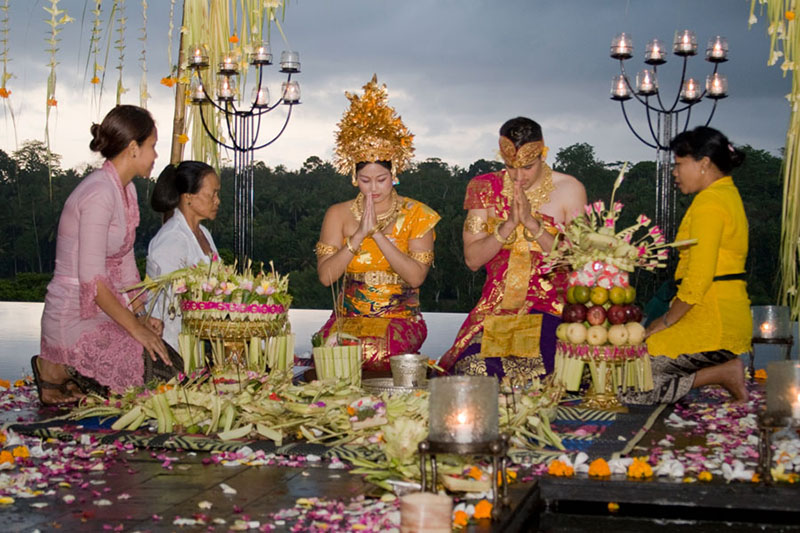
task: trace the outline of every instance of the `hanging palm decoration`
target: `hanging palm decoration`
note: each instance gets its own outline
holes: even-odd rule
[[[125,44],[125,32],[127,20],[125,16],[125,0],[115,0],[116,22],[118,37],[115,41],[114,47],[118,53],[118,63],[117,67],[118,73],[118,77],[116,95],[116,105],[120,105],[122,96],[128,89],[124,87],[123,80],[124,57],[126,45]]]
[[[4,110],[10,116],[14,132],[15,140],[15,146],[18,145],[15,119],[12,106],[10,105],[9,100],[11,93],[7,86],[7,82],[15,76],[8,71],[9,55],[9,17],[8,13],[9,5],[9,0],[4,0],[0,7],[0,44],[3,48],[0,52],[0,62],[2,62],[2,74],[0,78],[0,98],[2,98]]]
[[[798,28],[796,0],[751,0],[749,25],[757,24],[756,4],[759,3],[759,14],[763,16],[765,11],[768,24],[767,31],[770,39],[769,66],[779,63],[784,76],[792,70],[791,92],[787,97],[791,106],[790,119],[786,139],[783,167],[784,182],[781,243],[781,291],[783,303],[788,304],[792,310],[792,318],[797,318],[800,313],[800,299],[798,299],[798,266],[800,259],[798,241],[800,237],[800,79],[794,64],[800,57],[800,29]]]
[[[147,109],[147,102],[150,97],[147,88],[147,73],[146,54],[147,32],[147,0],[142,0],[142,20],[141,37],[138,39],[142,42],[142,46],[139,60],[142,72],[139,87],[139,94],[140,106]]]
[[[56,67],[58,63],[56,55],[59,49],[57,44],[61,41],[58,36],[64,25],[74,20],[67,14],[66,10],[62,10],[58,9],[58,4],[60,0],[50,0],[50,7],[43,6],[44,10],[50,14],[50,19],[46,21],[50,28],[49,38],[45,40],[49,47],[45,49],[49,54],[49,58],[48,65],[50,69],[47,81],[46,100],[45,142],[48,152],[49,188],[51,202],[52,200],[52,176],[49,126],[49,122],[51,110],[57,106],[56,91]]]
[[[95,6],[91,13],[93,17],[92,21],[92,25],[90,33],[89,52],[87,59],[87,67],[90,61],[92,65],[92,75],[90,82],[95,89],[101,81],[99,75],[103,71],[103,67],[99,63],[100,40],[101,34],[101,16],[102,12],[101,7],[102,0],[95,0]]]

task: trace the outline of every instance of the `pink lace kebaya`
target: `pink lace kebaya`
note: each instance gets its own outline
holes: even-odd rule
[[[142,385],[144,368],[141,344],[99,308],[95,302],[98,282],[102,282],[126,308],[129,296],[119,291],[140,281],[133,252],[135,230],[139,223],[139,213],[135,185],[131,182],[123,189],[117,169],[107,160],[102,167],[83,179],[66,201],[58,227],[55,274],[48,287],[42,319],[41,357],[48,361],[74,367],[80,374],[93,378],[114,392],[122,392],[129,386]]]

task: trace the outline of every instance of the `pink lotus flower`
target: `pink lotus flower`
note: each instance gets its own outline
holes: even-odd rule
[[[643,245],[638,247],[638,256],[641,257],[646,256],[648,251],[646,246]]]
[[[253,281],[248,279],[245,279],[247,280],[243,280],[240,284],[240,288],[244,290],[251,291],[253,290]]]
[[[639,224],[644,225],[648,225],[651,221],[646,215],[642,214],[641,214],[637,217],[636,222]]]
[[[599,200],[595,202],[594,202],[593,206],[596,213],[600,214],[605,210],[605,206],[603,201]]]
[[[606,218],[604,222],[604,226],[607,227],[613,228],[615,224],[615,220],[612,218]]]

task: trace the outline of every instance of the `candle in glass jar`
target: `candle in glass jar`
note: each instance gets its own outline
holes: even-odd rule
[[[706,82],[706,89],[709,95],[713,97],[723,97],[727,91],[727,79],[723,76],[717,73],[708,76]]]
[[[262,63],[267,63],[271,62],[272,58],[269,45],[264,44],[260,44],[254,47],[251,59],[253,62]]]
[[[620,33],[612,39],[611,50],[611,57],[619,59],[627,59],[632,56],[633,46],[631,39],[624,33]]]
[[[645,54],[645,61],[651,64],[661,64],[665,62],[664,57],[665,54],[663,44],[657,39],[653,39],[647,44]]]
[[[195,101],[200,101],[205,99],[205,91],[204,87],[202,83],[198,83],[193,86],[191,94],[192,99],[197,100]]]
[[[709,41],[707,51],[707,59],[718,62],[720,62],[726,59],[727,49],[727,40],[720,36],[717,36]]]
[[[264,87],[260,87],[256,89],[258,90],[254,90],[254,105],[259,106],[267,106],[269,102],[269,93],[268,88]]]
[[[448,430],[452,434],[454,442],[465,443],[470,443],[474,441],[474,429],[475,429],[473,417],[469,410],[465,409],[461,409],[452,415],[447,422]]]
[[[763,322],[760,326],[760,331],[763,337],[770,337],[773,333],[775,329],[775,325],[770,322]]]
[[[656,92],[656,87],[655,78],[652,72],[648,70],[642,70],[637,76],[637,89],[639,93],[647,95]]]
[[[612,95],[619,98],[626,98],[630,96],[628,88],[627,83],[623,74],[618,76],[614,77],[613,84]]]
[[[229,78],[226,76],[222,78],[222,79],[219,85],[218,96],[220,98],[231,98],[233,95]]]
[[[299,102],[300,98],[300,89],[299,85],[295,80],[290,82],[283,82],[281,87],[283,96],[284,103],[295,103]]]
[[[236,71],[236,64],[234,60],[231,56],[227,56],[223,58],[220,64],[220,71]]]
[[[681,32],[676,32],[674,44],[674,53],[681,55],[694,55],[696,52],[696,39],[694,33],[688,29]]]
[[[193,65],[200,65],[204,63],[205,59],[203,55],[202,47],[196,45],[196,46],[191,47],[189,59],[189,63]]]
[[[696,81],[692,77],[684,83],[683,89],[681,93],[682,98],[687,101],[693,101],[699,99],[699,89]]]

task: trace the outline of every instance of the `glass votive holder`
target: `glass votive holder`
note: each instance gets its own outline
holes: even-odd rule
[[[708,41],[706,52],[706,60],[712,62],[718,63],[727,61],[728,43],[726,38],[719,36],[715,36]]]
[[[652,95],[658,92],[658,85],[654,72],[648,69],[644,69],[637,74],[636,79],[636,85],[637,93],[643,96],[647,96]]]
[[[752,337],[758,339],[783,339],[792,337],[792,324],[790,318],[789,306],[766,305],[768,306],[752,306],[751,310],[753,325],[753,330]]]
[[[189,92],[191,101],[194,104],[201,104],[206,102],[206,94],[204,86],[201,80],[197,77],[193,77],[191,81],[190,86]]]
[[[281,72],[290,73],[295,73],[300,71],[300,67],[299,52],[293,51],[282,51],[280,63],[281,67]]]
[[[706,77],[706,89],[707,97],[713,99],[719,99],[727,96],[728,88],[728,84],[726,76],[718,73],[714,73]]]
[[[272,55],[269,42],[257,42],[252,44],[252,51],[250,55],[250,63],[253,65],[270,65],[272,62]]]
[[[679,56],[692,56],[697,54],[697,42],[695,33],[690,30],[680,30],[675,32],[675,35],[673,47],[673,52]]]
[[[646,44],[645,55],[645,63],[653,65],[659,65],[666,62],[666,52],[663,43],[658,39],[653,39]]]
[[[220,61],[218,65],[218,73],[221,75],[232,75],[238,73],[238,59],[230,54],[223,57]]]
[[[187,65],[191,68],[204,68],[208,66],[209,62],[207,54],[205,52],[203,45],[199,44],[191,44],[187,51]]]
[[[254,87],[252,91],[251,99],[254,107],[259,107],[257,108],[266,107],[269,105],[269,91],[268,87],[264,86]]]
[[[612,78],[611,95],[611,99],[623,101],[632,98],[628,85],[628,83],[624,75],[620,74],[615,76]]]
[[[300,99],[300,87],[298,81],[293,81],[289,82],[282,82],[281,87],[282,99],[284,104],[295,104],[299,103]]]
[[[429,441],[439,443],[488,443],[497,439],[499,433],[498,382],[496,378],[483,376],[451,376],[431,379],[428,383],[430,393],[429,402]]]
[[[631,58],[633,53],[633,43],[631,38],[625,33],[620,33],[613,38],[611,43],[610,54],[612,58],[625,60]]]
[[[418,492],[405,495],[401,498],[400,513],[401,522],[400,527],[400,533],[450,533],[452,529],[452,498],[444,494],[435,494],[428,492]]]
[[[694,78],[690,78],[684,82],[680,95],[681,101],[685,103],[693,103],[699,101],[701,97],[701,93],[700,86]]]
[[[424,387],[427,382],[428,357],[423,354],[399,354],[389,358],[394,386],[409,388]]]
[[[236,93],[236,85],[235,78],[227,75],[223,75],[218,78],[217,87],[217,100],[227,102],[233,101]]]
[[[768,362],[767,371],[767,399],[766,416],[779,421],[790,418],[796,421],[800,421],[800,363],[791,361]]]

